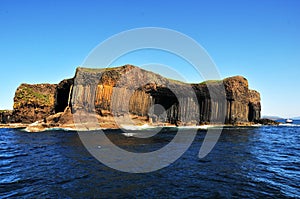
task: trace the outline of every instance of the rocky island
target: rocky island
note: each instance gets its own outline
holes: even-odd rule
[[[132,65],[125,65],[120,67],[97,69],[77,67],[74,78],[62,80],[59,84],[20,84],[15,93],[13,111],[0,111],[0,122],[6,126],[16,126],[27,127],[27,131],[41,131],[48,128],[65,128],[78,129],[77,123],[88,123],[89,114],[97,119],[99,128],[118,128],[123,125],[164,125],[185,126],[209,124],[247,125],[259,122],[261,109],[260,96],[259,92],[249,89],[247,78],[239,76],[231,77],[218,81],[210,81],[194,84],[189,84],[169,79],[154,73]],[[76,115],[86,115],[76,120]]]

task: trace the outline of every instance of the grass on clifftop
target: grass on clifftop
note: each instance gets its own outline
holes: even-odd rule
[[[208,84],[221,83],[224,81],[222,80],[206,80],[208,81],[201,82],[200,85]]]
[[[9,112],[12,110],[0,110],[0,113],[4,113]]]
[[[19,105],[30,102],[33,103],[46,106],[51,104],[52,102],[53,104],[53,96],[49,95],[50,94],[45,94],[38,92],[34,91],[34,89],[29,87],[23,86],[16,92],[16,94],[15,98],[19,100],[16,101],[17,104],[14,105]]]

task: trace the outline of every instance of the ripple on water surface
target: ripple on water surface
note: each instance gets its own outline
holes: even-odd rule
[[[95,160],[86,150],[82,144],[76,132],[53,131],[33,134],[11,129],[0,129],[0,198],[100,198],[117,197],[184,198],[195,197],[210,198],[214,197],[219,198],[281,198],[300,197],[299,185],[300,171],[299,155],[300,131],[299,126],[280,126],[278,127],[234,128],[224,129],[220,138],[212,152],[203,159],[198,159],[198,153],[205,135],[205,130],[199,131],[192,145],[182,157],[168,167],[151,173],[137,174],[123,173],[109,168]],[[107,136],[122,148],[131,151],[150,152],[164,146],[172,139],[176,133],[173,129],[157,135],[153,138],[141,139],[134,139],[123,135],[119,137],[120,131],[106,131]],[[189,129],[185,129],[188,134]]]

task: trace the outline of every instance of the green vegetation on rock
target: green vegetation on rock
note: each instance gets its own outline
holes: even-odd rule
[[[14,106],[15,108],[22,105],[23,104],[35,104],[41,106],[50,106],[52,105],[54,101],[54,95],[46,92],[42,92],[44,91],[40,89],[38,89],[34,86],[24,84],[20,86],[15,94],[15,104]]]
[[[210,84],[221,83],[224,81],[222,80],[206,80],[208,81],[201,82],[200,85]]]
[[[32,100],[33,98],[38,100],[38,101],[42,102],[46,104],[49,104],[50,101],[49,96],[41,93],[35,92],[32,88],[26,87],[25,87],[21,89],[18,97],[26,101]]]
[[[10,110],[0,110],[0,113],[3,113],[10,112]]]

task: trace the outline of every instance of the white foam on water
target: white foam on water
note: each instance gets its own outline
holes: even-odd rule
[[[129,137],[134,137],[135,133],[122,133],[124,136]]]
[[[285,123],[287,124],[279,124],[279,126],[292,127],[300,127],[300,124],[289,124]]]
[[[212,127],[216,127],[213,125],[203,125],[199,126],[183,126],[177,127],[175,128],[182,129],[205,129],[205,130]]]
[[[145,130],[149,129],[160,128],[156,126],[151,126],[147,124],[145,124],[141,126],[129,125],[121,125],[121,129],[130,130]]]

